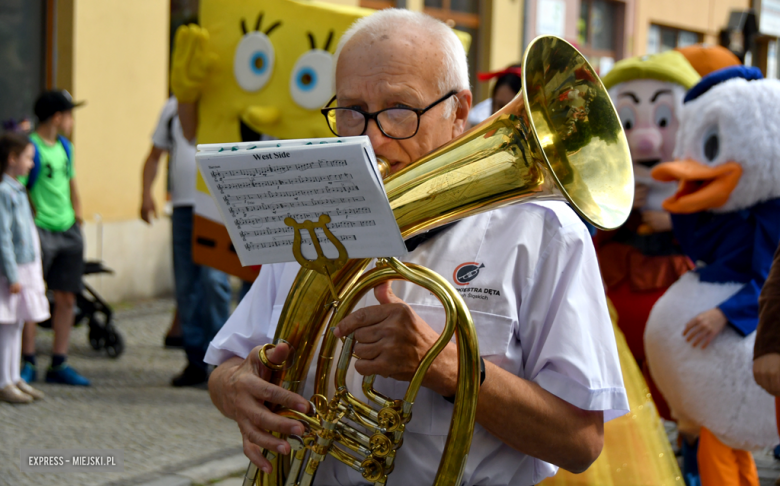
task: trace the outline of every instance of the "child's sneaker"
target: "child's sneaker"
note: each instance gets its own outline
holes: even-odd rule
[[[23,366],[20,372],[21,379],[27,383],[31,383],[37,381],[37,371],[35,366],[28,362],[24,362]]]
[[[90,386],[91,384],[89,380],[81,375],[66,363],[64,363],[55,368],[48,368],[46,375],[46,382],[76,386]]]

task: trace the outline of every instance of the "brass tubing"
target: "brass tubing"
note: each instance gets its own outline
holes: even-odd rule
[[[394,407],[395,403],[393,400],[378,392],[372,387],[375,380],[375,375],[369,375],[363,377],[362,388],[364,394],[367,398],[381,407]]]

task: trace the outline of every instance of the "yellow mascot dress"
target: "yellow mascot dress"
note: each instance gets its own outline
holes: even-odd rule
[[[604,447],[600,456],[588,470],[581,474],[573,474],[561,469],[557,475],[542,482],[542,486],[661,486],[684,485],[680,470],[646,383],[621,331],[617,326],[617,316],[610,301],[609,304],[623,376],[631,410],[628,414],[607,423],[604,428]]]

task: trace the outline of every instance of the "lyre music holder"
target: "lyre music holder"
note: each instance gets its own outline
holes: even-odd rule
[[[283,222],[294,230],[293,254],[297,262],[304,268],[315,271],[327,277],[335,305],[339,298],[334,285],[332,276],[345,265],[348,260],[348,252],[342,243],[330,230],[327,225],[331,220],[330,216],[322,213],[316,223],[309,220],[298,223],[293,217],[286,217]],[[317,254],[317,259],[311,260],[304,257],[301,249],[302,239],[301,233],[305,228],[308,232]],[[321,228],[327,239],[334,245],[338,252],[338,257],[334,259],[327,258],[324,253],[315,229]]]

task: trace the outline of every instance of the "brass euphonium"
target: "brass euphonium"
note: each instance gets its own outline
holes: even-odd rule
[[[304,437],[287,437],[293,449],[289,457],[265,451],[275,470],[270,474],[260,474],[251,463],[244,485],[278,486],[310,484],[319,462],[329,455],[360,471],[369,483],[385,484],[425,371],[456,332],[460,362],[459,383],[448,437],[434,485],[459,485],[473,433],[479,385],[479,354],[475,331],[466,304],[444,278],[425,268],[391,259],[379,259],[375,269],[365,272],[371,260],[349,260],[329,277],[305,268],[299,272],[280,316],[275,338],[290,343],[295,355],[285,366],[277,366],[271,381],[300,394],[320,337],[324,336],[317,362],[312,414],[308,415],[286,409],[277,409],[278,414],[302,421],[307,431]],[[535,199],[564,199],[586,220],[602,230],[616,228],[626,220],[632,204],[634,184],[628,145],[610,97],[587,60],[566,41],[553,37],[538,37],[526,50],[523,63],[523,89],[511,103],[468,132],[383,181],[395,217],[404,239],[478,213]],[[390,399],[373,390],[373,377],[364,377],[363,390],[374,406],[360,402],[346,389],[345,378],[354,345],[351,336],[344,339],[335,375],[335,392],[328,398],[328,382],[338,339],[329,330],[349,313],[359,298],[382,281],[404,278],[427,288],[439,298],[447,313],[447,324],[439,340],[423,359],[403,399]],[[338,297],[334,301],[331,282]]]

